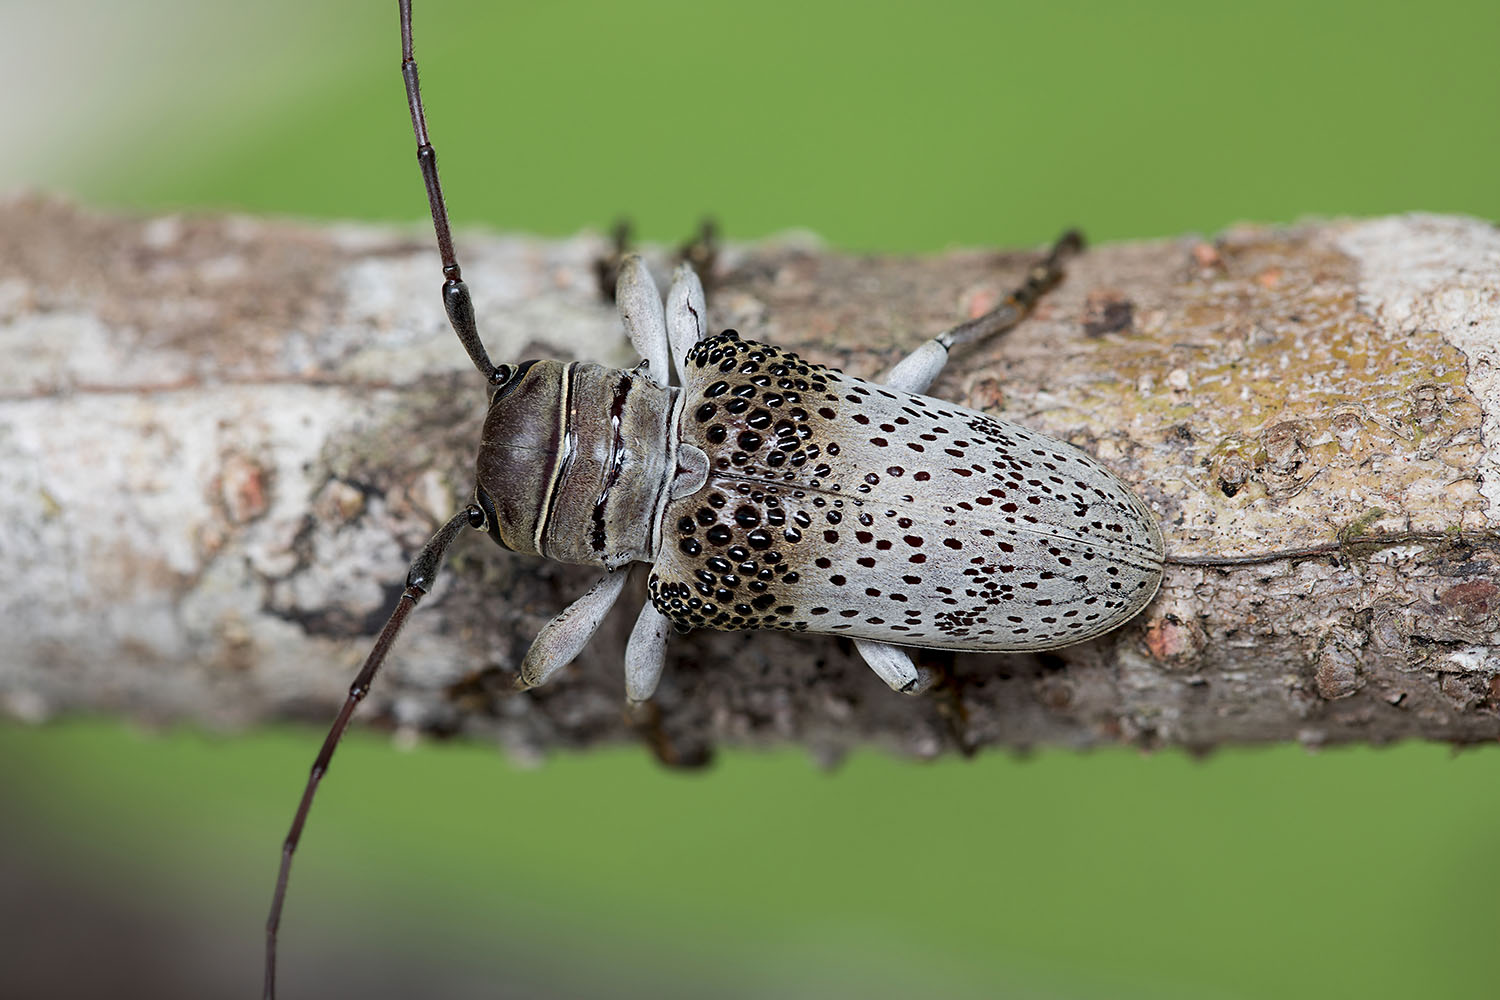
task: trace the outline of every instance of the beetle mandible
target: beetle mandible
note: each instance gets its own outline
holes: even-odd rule
[[[690,264],[677,267],[665,304],[639,255],[620,263],[616,297],[623,324],[642,362],[631,370],[545,360],[495,365],[484,348],[453,244],[413,58],[410,0],[399,0],[403,78],[444,275],[442,298],[452,327],[490,389],[472,502],[439,529],[413,560],[398,604],[373,645],[317,756],[286,840],[266,931],[265,997],[274,997],[275,943],[292,858],[314,794],[332,753],[411,611],[432,586],[449,546],[465,527],[482,530],[505,549],[603,569],[600,581],[542,628],[520,665],[518,687],[539,686],[578,656],[622,591],[632,563],[649,564],[649,600],[636,621],[625,651],[625,693],[632,702],[650,698],[660,678],[670,631],[780,629],[849,636],[868,665],[894,690],[918,694],[933,678],[913,662],[908,647],[977,651],[1039,651],[1095,638],[1134,617],[1152,598],[1161,579],[1164,543],[1153,515],[1121,480],[1073,446],[987,414],[921,395],[941,370],[952,348],[1011,329],[1062,276],[1065,261],[1083,247],[1077,232],[1065,233],[1022,285],[993,310],[927,340],[874,384],[727,331],[708,336],[704,288]]]

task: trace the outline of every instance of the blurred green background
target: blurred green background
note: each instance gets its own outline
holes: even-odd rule
[[[798,752],[728,753],[706,774],[667,774],[639,747],[562,758],[522,771],[489,748],[441,745],[402,754],[377,734],[348,740],[315,809],[290,893],[283,961],[285,996],[1164,997],[1492,997],[1500,812],[1492,747],[1458,756],[1437,745],[1309,752],[1297,747],[1223,751],[1206,760],[1125,750],[916,764],[864,753],[827,775]],[[1216,230],[1235,221],[1430,210],[1500,218],[1500,6],[1492,2],[1031,4],[459,4],[427,0],[415,16],[425,92],[455,223],[563,235],[631,213],[644,239],[677,241],[709,210],[735,240],[803,226],[843,249],[907,252],[961,245],[1036,245],[1075,222],[1098,241]],[[425,212],[401,89],[394,3],[1,2],[0,133],[8,136],[0,187],[33,186],[128,211],[226,208],[277,215],[415,221]],[[215,735],[76,720],[40,727],[0,723],[0,994],[17,996],[253,996],[277,850],[321,729]]]

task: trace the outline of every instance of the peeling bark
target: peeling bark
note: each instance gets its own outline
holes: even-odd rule
[[[811,635],[699,633],[674,639],[659,696],[636,714],[622,710],[621,652],[642,594],[629,592],[578,663],[538,691],[514,692],[514,671],[537,628],[588,585],[594,572],[513,555],[465,532],[438,587],[417,612],[362,715],[416,730],[493,737],[517,752],[643,738],[672,763],[702,761],[715,745],[797,742],[828,758],[864,742],[922,756],[993,746],[1133,744],[1207,748],[1231,741],[1382,742],[1411,737],[1468,742],[1500,737],[1500,232],[1472,219],[1413,216],[1104,247],[1086,253],[1022,329],[956,356],[932,393],[1030,424],[1091,451],[1138,489],[1160,516],[1172,558],[1161,593],[1137,621],[1095,642],[1029,657],[922,655],[948,679],[920,699],[892,695],[842,640]],[[0,205],[0,551],[6,570],[0,709],[23,720],[82,710],[231,727],[290,717],[327,720],[399,590],[410,555],[467,496],[485,392],[442,316],[437,261],[426,232],[223,217],[128,219],[90,215],[56,202],[23,198]],[[928,258],[856,258],[774,240],[724,251],[710,287],[711,323],[869,377],[934,332],[986,307],[1023,276],[1033,254],[962,251]],[[558,242],[470,234],[459,247],[489,349],[496,360],[543,356],[634,363],[614,313],[595,291],[596,235]]]

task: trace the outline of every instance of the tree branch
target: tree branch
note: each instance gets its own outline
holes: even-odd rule
[[[1416,216],[1097,248],[1014,334],[958,354],[932,393],[1033,425],[1089,449],[1138,488],[1160,517],[1173,559],[1160,595],[1136,622],[1096,642],[1028,657],[924,655],[948,680],[923,698],[894,696],[834,637],[704,633],[675,638],[657,700],[634,715],[622,709],[621,653],[642,594],[630,591],[577,664],[541,690],[514,692],[514,671],[538,627],[588,585],[592,571],[515,556],[466,531],[434,593],[421,605],[362,716],[420,730],[493,737],[520,753],[643,737],[673,763],[701,761],[716,744],[798,742],[827,757],[868,741],[920,756],[990,746],[1386,741],[1411,737],[1467,742],[1500,737],[1500,233],[1477,220]],[[442,316],[438,262],[423,230],[301,225],[231,217],[131,219],[94,216],[48,200],[0,204],[0,551],[5,569],[0,705],[20,719],[87,710],[229,727],[288,717],[327,720],[396,596],[412,553],[467,497],[485,391]],[[868,377],[953,320],[982,311],[1024,275],[1034,253],[957,252],[930,258],[857,258],[775,241],[726,250],[711,278],[710,322]],[[543,356],[634,363],[616,317],[594,287],[599,236],[557,242],[470,234],[458,244],[490,353],[497,361]]]

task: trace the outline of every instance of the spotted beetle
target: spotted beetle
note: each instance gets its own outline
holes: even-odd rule
[[[641,363],[630,371],[551,360],[495,365],[480,340],[471,299],[455,254],[413,58],[410,0],[399,0],[405,89],[444,274],[442,297],[451,325],[490,390],[472,502],[441,527],[415,557],[396,608],[377,638],[317,756],[286,839],[266,931],[264,997],[274,997],[276,938],[291,862],[314,795],[339,740],[413,608],[431,588],[449,546],[466,526],[484,531],[505,549],[604,569],[599,582],[542,628],[520,665],[518,687],[540,686],[581,652],[623,590],[632,564],[649,564],[649,595],[626,645],[625,694],[632,702],[650,698],[661,675],[670,631],[780,629],[849,636],[870,667],[894,690],[917,694],[932,681],[905,650],[1038,651],[1095,638],[1134,617],[1152,598],[1162,577],[1163,542],[1153,515],[1122,481],[1078,449],[1016,424],[920,394],[940,372],[952,348],[1011,329],[1062,276],[1065,261],[1083,247],[1077,232],[1066,233],[1018,289],[990,312],[937,335],[894,366],[880,383],[867,382],[727,331],[708,337],[704,288],[689,263],[677,267],[665,304],[639,255],[620,260],[615,301]]]

